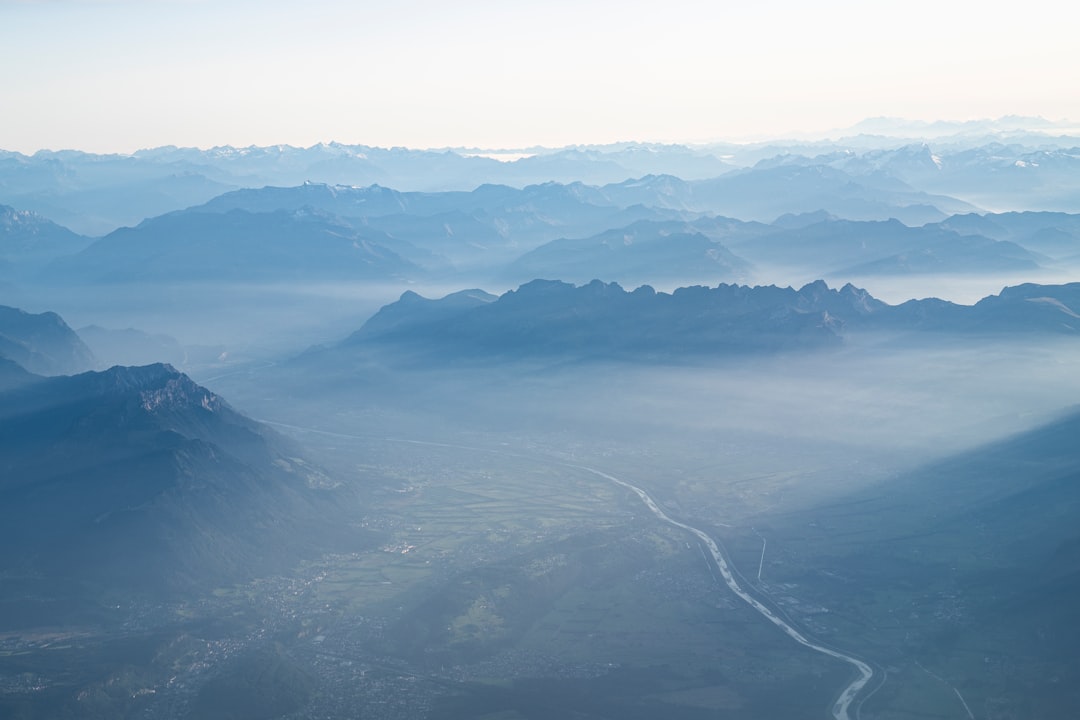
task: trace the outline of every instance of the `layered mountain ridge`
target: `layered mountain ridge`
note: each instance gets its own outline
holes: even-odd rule
[[[369,347],[427,356],[466,357],[488,361],[540,356],[667,358],[720,354],[819,348],[838,344],[846,332],[915,332],[977,334],[1044,332],[1076,337],[1080,333],[1080,284],[1016,286],[969,307],[935,299],[913,300],[893,307],[849,283],[836,290],[819,280],[796,289],[790,287],[729,285],[682,287],[671,293],[657,292],[647,285],[628,292],[617,284],[594,281],[580,287],[559,281],[534,280],[496,298],[478,290],[456,293],[439,300],[427,300],[409,291],[397,302],[385,307],[338,347],[339,351]]]

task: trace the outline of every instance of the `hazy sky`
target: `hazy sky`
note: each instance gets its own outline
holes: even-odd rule
[[[693,0],[568,2],[385,0],[376,3],[323,0],[0,0],[0,148],[28,152],[43,148],[124,151],[159,145],[362,143],[372,145],[513,147],[636,140],[693,141],[748,138],[843,127],[870,116],[963,120],[1017,114],[1080,121],[1080,9],[1061,0],[1018,3],[908,0],[902,2],[759,0],[756,4]]]

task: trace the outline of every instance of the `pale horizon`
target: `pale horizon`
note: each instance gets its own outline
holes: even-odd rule
[[[411,0],[387,7],[321,0],[300,8],[285,2],[177,0],[72,0],[0,1],[0,66],[5,69],[0,148],[27,154],[45,149],[127,154],[143,148],[289,145],[306,148],[324,141],[377,147],[511,149],[637,142],[699,144],[822,135],[877,116],[956,122],[1013,115],[1080,120],[1080,50],[1072,36],[1080,11],[1048,2],[1028,3],[1021,18],[1005,4],[920,2],[873,8],[837,0],[811,8],[781,0],[733,10],[691,0],[675,0],[659,9],[645,2],[535,5],[474,0],[449,6],[427,0]]]
[[[459,145],[421,146],[398,143],[379,144],[361,141],[347,142],[336,139],[324,139],[308,143],[295,142],[184,144],[172,142],[130,148],[92,149],[86,147],[64,146],[29,148],[0,146],[0,151],[18,153],[28,157],[40,153],[82,152],[90,154],[131,156],[140,152],[169,147],[195,150],[204,152],[224,148],[238,149],[284,147],[299,149],[309,149],[321,146],[369,147],[379,149],[404,149],[412,151],[453,152],[471,157],[508,156],[500,159],[509,162],[529,157],[543,151],[554,151],[573,148],[606,147],[622,145],[651,145],[684,146],[689,148],[707,150],[710,146],[725,145],[748,146],[787,142],[838,142],[854,136],[848,133],[861,123],[870,120],[886,119],[906,124],[958,124],[974,122],[994,123],[1007,118],[1028,116],[1008,115],[994,118],[988,117],[964,119],[936,118],[864,118],[845,127],[836,127],[823,130],[796,130],[767,135],[702,139],[634,139],[622,138],[599,142],[571,142],[561,145],[532,144],[513,146],[471,146]],[[1068,118],[1045,118],[1031,115],[1031,119],[1043,119],[1055,127],[1032,131],[1052,137],[1059,135],[1080,135],[1080,123],[1074,123]],[[883,136],[895,139],[918,139],[923,137],[914,133]]]

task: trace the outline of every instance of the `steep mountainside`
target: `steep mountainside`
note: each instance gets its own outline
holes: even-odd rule
[[[24,369],[21,365],[7,358],[0,357],[0,393],[7,390],[32,382],[40,378]]]
[[[1075,654],[1080,637],[1080,529],[1075,521],[1080,508],[1080,456],[1075,452],[1080,431],[1080,414],[1074,410],[1043,426],[930,464],[790,518],[791,535],[778,542],[816,547],[818,542],[836,549],[834,555],[818,557],[819,567],[836,568],[836,574],[816,573],[816,584],[826,593],[853,593],[879,639],[892,634],[896,644],[887,646],[899,661],[948,678],[948,684],[962,689],[972,707],[998,707],[997,717],[1067,717],[1080,699]],[[891,626],[888,621],[900,617],[904,621]]]
[[[18,598],[20,587],[78,599],[84,603],[99,600],[94,588],[105,587],[110,592],[194,591],[286,567],[307,554],[329,550],[329,539],[340,530],[329,478],[302,459],[296,449],[264,427],[235,412],[223,400],[166,365],[153,365],[43,380],[0,395],[0,542],[6,550],[0,559],[6,579],[3,601],[22,607],[22,615],[37,613]]]

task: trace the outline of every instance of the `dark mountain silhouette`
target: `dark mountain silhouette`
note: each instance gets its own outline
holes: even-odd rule
[[[936,299],[913,300],[893,307],[850,284],[834,290],[820,280],[796,290],[789,287],[724,285],[683,287],[668,295],[643,285],[630,293],[615,283],[592,282],[581,287],[558,281],[534,280],[495,299],[479,291],[467,291],[431,301],[409,292],[379,312],[330,354],[368,349],[411,356],[467,358],[482,362],[534,357],[619,358],[642,360],[827,347],[839,343],[846,332],[922,332],[924,341],[964,334],[1018,334],[1043,333],[1080,336],[1080,283],[1054,286],[1024,285],[1007,289],[970,307]]]
[[[340,346],[345,349],[361,347],[396,347],[406,352],[490,360],[537,356],[610,357],[676,357],[687,354],[772,351],[789,348],[830,346],[838,341],[838,327],[828,309],[834,304],[847,305],[863,302],[852,290],[832,291],[820,283],[796,291],[790,288],[730,286],[681,288],[672,294],[658,293],[646,285],[628,293],[617,284],[595,281],[580,287],[557,281],[535,280],[492,301],[486,297],[463,302],[457,295],[437,302],[421,302],[411,294],[384,308]]]

